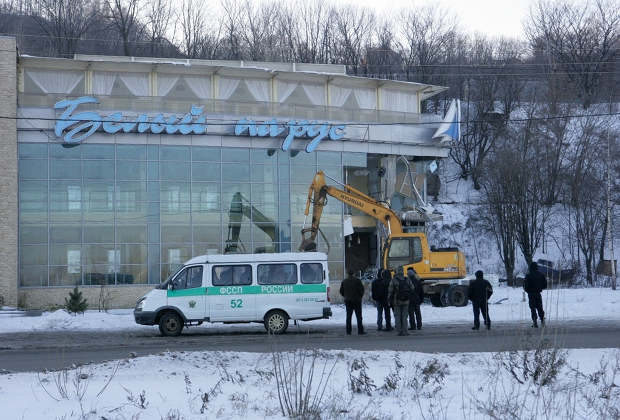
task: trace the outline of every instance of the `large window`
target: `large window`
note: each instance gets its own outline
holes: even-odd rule
[[[306,153],[302,151],[286,152],[279,150],[222,148],[166,145],[123,145],[87,143],[66,147],[58,143],[23,143],[19,144],[19,217],[20,287],[27,287],[117,284],[157,284],[195,255],[223,253],[227,245],[244,252],[277,252],[296,251],[300,243],[308,191],[313,175],[321,169],[341,182],[345,177],[342,164],[363,166],[366,155],[329,152]],[[344,267],[344,250],[341,245],[343,204],[331,199],[323,214],[321,229],[330,242],[330,277],[339,278]],[[283,280],[272,277],[266,281],[291,281],[291,267],[282,267],[289,277]],[[318,282],[320,277],[302,278],[303,282]]]

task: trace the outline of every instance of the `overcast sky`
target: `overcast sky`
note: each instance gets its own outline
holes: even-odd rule
[[[522,21],[527,14],[528,7],[532,0],[437,0],[443,7],[455,12],[460,18],[463,29],[469,32],[480,32],[488,36],[506,36],[523,38]],[[371,0],[333,0],[334,3],[352,3],[375,8],[379,12],[385,11],[386,7],[393,8],[414,4],[420,6],[427,4],[425,0],[389,0],[385,1]]]

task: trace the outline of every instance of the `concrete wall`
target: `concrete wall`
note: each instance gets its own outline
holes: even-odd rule
[[[17,50],[15,38],[0,36],[0,156],[2,160],[0,167],[0,273],[0,295],[5,306],[17,307],[18,301],[18,295],[17,291],[18,281],[18,217],[17,184],[17,124],[16,120],[17,112]]]
[[[104,288],[85,286],[78,289],[82,293],[82,297],[87,299],[89,305],[88,310],[97,310],[99,306],[100,297],[105,297],[109,298],[108,309],[123,309],[134,308],[138,299],[154,288],[156,285],[135,285],[133,286],[105,286]],[[69,293],[73,291],[72,287],[55,288],[47,287],[49,288],[21,289],[19,293],[20,306],[26,309],[32,309],[53,310],[65,307],[65,298],[69,299]]]

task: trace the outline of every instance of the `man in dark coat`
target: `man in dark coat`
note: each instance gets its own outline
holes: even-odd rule
[[[483,272],[479,269],[475,274],[475,279],[470,282],[468,290],[468,299],[472,302],[474,317],[474,325],[473,330],[479,330],[480,326],[480,318],[479,320],[480,313],[482,313],[485,325],[487,330],[490,330],[491,326],[491,322],[488,310],[488,300],[493,293],[492,284],[483,278]]]
[[[366,334],[363,327],[362,318],[362,301],[364,294],[364,287],[361,279],[354,276],[355,272],[352,268],[347,270],[348,277],[341,282],[340,293],[344,298],[346,313],[346,331],[348,335],[351,335],[352,329],[352,315],[355,311],[357,321],[358,335]]]
[[[543,327],[545,326],[545,319],[541,292],[547,288],[547,282],[546,277],[542,273],[538,271],[538,266],[536,262],[531,262],[529,266],[529,272],[525,277],[523,285],[524,291],[528,294],[529,306],[531,310],[531,315],[533,322],[532,327],[538,328],[537,317],[537,313]]]
[[[379,331],[383,330],[383,318],[385,314],[386,331],[392,331],[391,322],[391,316],[389,306],[387,303],[388,288],[391,277],[389,270],[379,270],[376,279],[372,282],[371,291],[372,297],[376,304],[377,312],[377,325]],[[387,282],[385,276],[387,273]]]
[[[385,314],[386,326],[385,331],[393,331],[394,329],[391,322],[392,320],[390,306],[388,298],[389,294],[389,287],[392,279],[392,275],[390,270],[383,270],[381,274],[382,278],[381,285],[383,289],[384,299],[383,305],[385,309]]]
[[[409,335],[407,328],[407,323],[409,299],[399,299],[399,290],[407,288],[411,291],[413,291],[413,285],[408,277],[404,276],[404,270],[402,266],[397,266],[394,272],[394,276],[389,285],[388,298],[390,306],[394,309],[395,325],[399,336],[404,336]]]
[[[407,275],[411,281],[414,287],[412,297],[409,303],[408,309],[410,330],[421,330],[422,326],[422,320],[420,306],[424,299],[424,293],[421,281],[417,273],[414,269],[408,269]]]

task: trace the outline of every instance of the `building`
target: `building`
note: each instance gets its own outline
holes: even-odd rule
[[[77,283],[94,307],[104,288],[114,296],[112,307],[130,307],[144,293],[176,270],[180,264],[196,255],[235,250],[239,252],[298,251],[309,187],[315,173],[322,170],[337,183],[347,183],[377,199],[388,200],[403,210],[425,204],[425,176],[430,165],[449,154],[445,143],[432,137],[442,122],[438,117],[418,114],[421,101],[446,89],[438,86],[346,76],[344,66],[307,64],[239,62],[92,56],[76,56],[73,60],[19,56],[14,38],[0,37],[1,116],[0,123],[2,166],[0,173],[1,249],[0,292],[4,305],[32,308],[61,307],[70,289]],[[330,278],[342,279],[346,265],[361,271],[377,262],[377,222],[333,199],[322,213],[321,230],[330,243]]]

